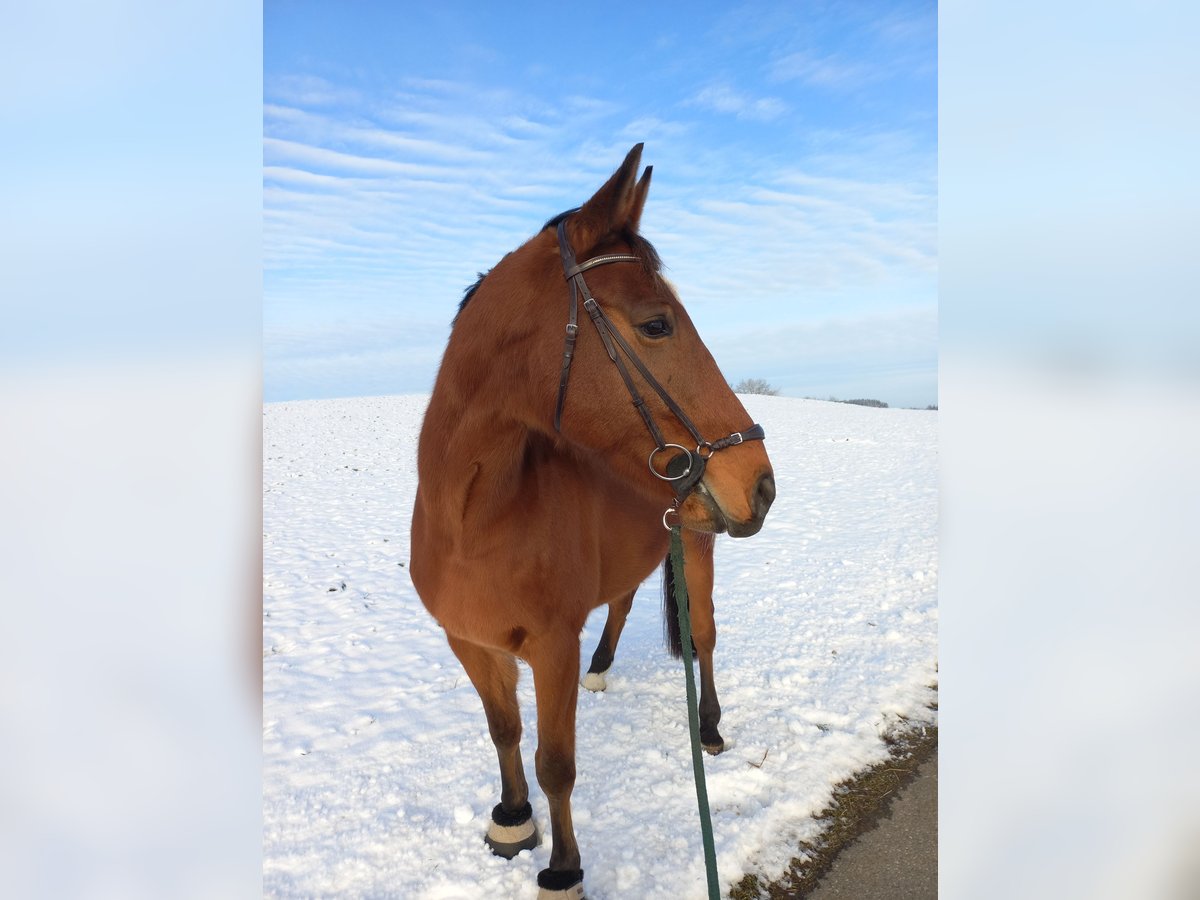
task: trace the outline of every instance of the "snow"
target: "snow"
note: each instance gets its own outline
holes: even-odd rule
[[[536,896],[536,873],[549,863],[549,840],[509,861],[493,856],[483,842],[491,808],[499,799],[498,767],[478,697],[411,585],[407,572],[417,437],[427,395],[272,403],[264,406],[263,881],[268,896],[348,895],[436,900]],[[937,674],[937,413],[748,395],[744,405],[765,428],[779,495],[761,532],[749,540],[718,539],[714,596],[718,631],[715,674],[727,751],[705,760],[719,868],[725,892],[748,872],[777,878],[800,842],[820,833],[811,817],[828,805],[834,785],[888,755],[882,736],[899,725],[932,722]],[[690,763],[682,664],[663,650],[658,575],[641,587],[602,694],[580,689],[574,817],[589,899],[706,897],[704,866]],[[519,693],[524,719],[523,751],[536,823],[548,832],[548,810],[532,769],[536,730],[532,677],[522,663]],[[585,670],[607,612],[596,609],[581,636]]]

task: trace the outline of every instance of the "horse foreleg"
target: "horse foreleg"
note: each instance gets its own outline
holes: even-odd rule
[[[535,757],[537,779],[548,801],[551,821],[552,845],[549,866],[538,874],[539,900],[583,897],[581,860],[573,828],[570,802],[576,775],[575,756],[575,727],[580,668],[577,632],[541,636],[529,646],[528,659],[533,672],[538,715],[538,745]]]
[[[477,645],[448,636],[449,643],[474,685],[482,701],[491,737],[497,752],[501,777],[501,802],[492,810],[492,818],[485,840],[495,854],[510,859],[522,850],[537,846],[539,839],[532,817],[532,809],[528,799],[528,788],[520,752],[521,722],[516,690],[518,671],[513,657],[501,651]]]
[[[724,741],[718,730],[721,712],[714,681],[713,660],[716,642],[716,632],[712,594],[714,565],[713,560],[714,539],[712,535],[684,531],[685,575],[689,599],[690,619],[693,642],[699,662],[701,686],[699,708],[701,744],[709,754],[718,754],[724,750]]]
[[[628,595],[609,604],[605,627],[591,661],[588,671],[581,684],[590,691],[604,691],[606,687],[606,674],[613,662],[617,645],[631,608],[636,591],[631,591]]]

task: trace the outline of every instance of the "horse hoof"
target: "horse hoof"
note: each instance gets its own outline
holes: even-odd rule
[[[706,736],[702,730],[700,737],[703,750],[711,755],[717,755],[732,748],[735,742],[732,740],[726,740],[718,733],[714,731],[710,734]]]
[[[602,692],[606,690],[606,672],[588,672],[584,677],[582,681],[582,686],[587,689],[594,692]]]
[[[485,841],[495,855],[507,859],[511,859],[524,850],[532,849],[539,844],[540,838],[532,818],[532,807],[528,802],[517,814],[506,813],[500,803],[494,808]]]
[[[544,868],[539,874],[537,880],[539,887],[538,900],[584,900],[583,877],[583,870],[574,870],[558,871]]]

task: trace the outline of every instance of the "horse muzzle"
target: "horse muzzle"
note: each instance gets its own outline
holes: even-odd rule
[[[748,499],[749,516],[744,518],[731,515],[725,510],[703,480],[698,483],[681,508],[684,525],[694,530],[715,533],[726,533],[735,538],[749,537],[759,532],[776,495],[775,483],[772,474],[768,472],[758,479]]]

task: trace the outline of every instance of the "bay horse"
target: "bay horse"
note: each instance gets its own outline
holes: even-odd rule
[[[418,439],[418,485],[412,520],[410,574],[414,585],[479,694],[499,762],[501,790],[485,839],[494,853],[509,858],[539,843],[520,751],[522,727],[516,692],[518,657],[532,670],[537,708],[536,778],[548,801],[552,844],[548,867],[538,874],[539,899],[583,898],[583,871],[569,805],[575,780],[575,715],[580,676],[579,636],[591,610],[629,595],[665,559],[671,523],[695,533],[757,534],[776,492],[759,425],[754,425],[704,345],[674,290],[661,275],[659,255],[638,230],[652,169],[638,176],[643,145],[637,144],[607,182],[583,206],[553,218],[541,231],[502,259],[462,298]],[[580,335],[580,304],[599,336]]]
[[[684,567],[694,653],[699,662],[700,684],[699,718],[701,743],[705,751],[714,755],[724,752],[725,742],[718,730],[721,712],[714,681],[713,660],[716,642],[716,629],[712,596],[715,534],[683,531]],[[604,691],[607,687],[606,676],[614,661],[617,645],[633,603],[636,589],[609,603],[606,622],[582,685],[592,691]],[[663,606],[665,642],[672,656],[681,659],[683,652],[674,587],[675,574],[669,554],[663,564]]]

